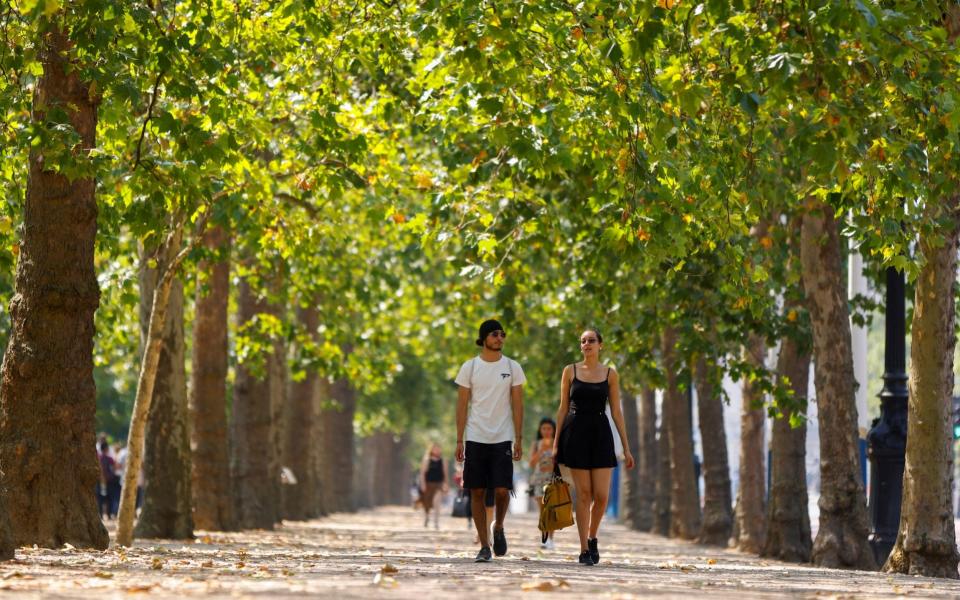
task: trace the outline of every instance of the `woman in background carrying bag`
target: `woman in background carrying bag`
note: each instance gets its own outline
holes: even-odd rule
[[[580,347],[583,354],[583,361],[565,367],[562,375],[560,408],[556,420],[560,433],[556,438],[554,453],[558,463],[567,466],[570,470],[576,492],[576,522],[581,544],[580,565],[596,565],[599,561],[598,530],[607,505],[613,469],[617,464],[612,433],[605,411],[608,402],[623,445],[625,469],[633,469],[634,459],[629,449],[619,397],[618,375],[614,369],[600,364],[599,355],[602,348],[602,336],[596,328],[588,328],[580,335]]]

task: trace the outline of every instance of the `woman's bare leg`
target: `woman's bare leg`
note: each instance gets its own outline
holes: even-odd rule
[[[593,492],[591,474],[591,470],[581,469],[570,469],[576,492],[576,500],[575,504],[576,518],[576,523],[580,540],[581,552],[586,551],[588,547],[587,542],[591,511],[591,505],[593,501]]]
[[[609,493],[613,468],[601,468],[589,470],[593,495],[593,504],[591,508],[590,518],[589,533],[589,538],[596,538],[600,523],[605,513],[609,497]]]

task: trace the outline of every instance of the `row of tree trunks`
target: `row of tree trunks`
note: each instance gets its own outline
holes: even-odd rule
[[[182,282],[175,278],[172,282],[167,300],[166,318],[162,330],[162,344],[153,387],[144,440],[144,500],[135,531],[137,537],[177,539],[191,538],[193,533],[189,425],[185,364],[184,329],[184,296]],[[155,260],[159,268],[170,264],[180,249],[179,244],[175,247],[160,248],[168,255],[158,258],[156,249],[144,250],[140,274],[140,318],[143,355],[148,344],[149,327],[153,308],[154,293],[159,279],[158,268],[148,268],[148,262]]]
[[[773,422],[772,437],[770,499],[767,511],[767,534],[761,555],[791,562],[809,562],[812,546],[806,478],[806,427],[805,422],[794,428],[789,424],[793,411],[785,407]],[[778,360],[777,375],[781,382],[787,384],[798,402],[805,406],[808,393],[810,355],[806,347],[810,344],[797,341],[791,337],[783,337]]]
[[[723,425],[723,402],[716,383],[717,376],[716,365],[702,354],[696,358],[694,366],[694,378],[698,401],[699,427],[702,441],[704,489],[703,522],[697,541],[701,543],[726,547],[731,535],[733,519],[731,504],[731,485],[725,432]]]
[[[313,518],[327,515],[330,511],[326,503],[325,495],[327,471],[328,458],[324,454],[325,446],[323,442],[325,431],[324,408],[329,401],[331,384],[327,378],[319,377],[317,381],[317,392],[314,399],[312,418],[311,438],[313,442],[311,446],[309,467],[312,474],[313,484],[313,500],[308,509],[307,518]]]
[[[209,251],[221,253],[221,260],[202,261],[197,268],[201,276],[197,283],[193,337],[190,407],[192,423],[192,486],[195,526],[204,530],[231,530],[235,528],[229,467],[229,454],[227,421],[228,317],[230,266],[228,256],[230,240],[222,228],[216,227],[206,231],[204,245]]]
[[[670,536],[685,539],[695,539],[699,533],[701,521],[697,480],[695,476],[691,408],[688,398],[681,393],[677,379],[680,365],[675,346],[676,336],[673,331],[668,330],[663,337],[663,367],[666,374],[666,384],[663,403],[670,408],[665,413],[668,418],[666,423],[670,446]]]
[[[928,205],[929,217],[940,217],[945,224],[942,231],[920,236],[919,249],[925,263],[916,282],[913,322],[911,332],[911,358],[909,384],[908,430],[900,524],[895,545],[884,567],[885,571],[937,577],[958,578],[958,555],[952,506],[953,471],[952,424],[952,397],[954,388],[955,304],[958,240],[960,236],[960,196],[954,195],[945,201],[940,215],[935,205]]]
[[[284,496],[291,486],[282,484],[281,472],[284,466],[285,450],[287,443],[287,434],[286,403],[288,387],[286,345],[285,339],[281,336],[275,336],[271,341],[272,350],[267,357],[267,380],[269,393],[272,446],[270,471],[272,475],[269,480],[271,492],[276,499],[275,518],[278,524],[283,517]],[[281,300],[270,300],[267,305],[267,313],[283,320],[284,306]]]
[[[735,543],[737,548],[745,552],[758,553],[763,547],[765,531],[764,507],[765,485],[764,435],[765,413],[762,393],[749,378],[743,382],[742,393],[741,424],[741,443],[739,463],[739,482],[735,514],[736,524],[736,532]],[[763,368],[766,349],[763,338],[755,334],[750,334],[748,342],[743,349],[743,356],[745,361],[757,368]]]
[[[60,548],[67,542],[77,547],[105,549],[109,542],[107,531],[100,520],[93,491],[99,479],[95,448],[95,386],[93,376],[94,315],[100,300],[95,270],[94,247],[97,228],[96,182],[93,177],[69,178],[55,170],[55,161],[46,161],[43,145],[31,149],[14,296],[10,303],[11,331],[0,374],[0,462],[7,506],[0,508],[0,519],[9,514],[13,544]],[[91,93],[90,82],[82,80],[83,65],[71,64],[68,34],[55,18],[39,41],[38,50],[43,71],[34,88],[32,123],[41,128],[50,129],[45,110],[62,111],[78,134],[77,154],[85,154],[95,147],[98,95]],[[13,548],[0,536],[0,555],[9,555]]]
[[[851,335],[845,283],[842,273],[840,242],[833,208],[819,200],[811,199],[802,221],[801,249],[802,277],[812,323],[815,384],[818,404],[821,471],[820,522],[812,553],[813,562],[819,566],[876,569],[873,552],[867,542],[868,524],[863,482],[860,473]]]

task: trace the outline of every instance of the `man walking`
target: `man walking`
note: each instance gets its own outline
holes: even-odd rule
[[[481,324],[476,344],[482,348],[480,354],[462,365],[455,380],[459,387],[456,416],[457,434],[456,460],[464,463],[463,487],[470,490],[472,514],[481,547],[475,562],[487,562],[491,561],[490,528],[484,504],[485,490],[490,488],[494,489],[495,505],[495,519],[493,533],[493,553],[501,557],[508,551],[503,525],[509,502],[509,493],[513,488],[513,461],[519,461],[522,454],[522,421],[523,417],[522,386],[526,381],[521,365],[501,354],[506,334],[498,320],[487,320]]]

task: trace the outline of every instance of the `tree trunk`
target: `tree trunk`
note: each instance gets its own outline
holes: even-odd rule
[[[193,334],[192,377],[190,397],[190,412],[192,420],[192,480],[194,519],[197,528],[207,530],[231,530],[235,528],[229,467],[228,433],[226,411],[228,360],[228,312],[230,264],[227,258],[215,261],[202,261],[197,269],[207,277],[199,279],[197,285]],[[228,253],[230,239],[221,228],[213,228],[206,233],[204,243],[208,249]]]
[[[294,486],[282,484],[281,470],[285,466],[287,429],[288,423],[286,418],[288,385],[287,368],[287,348],[284,336],[277,336],[272,339],[272,350],[267,358],[267,370],[272,428],[273,460],[270,469],[272,476],[273,493],[277,499],[276,514],[276,522],[280,522],[283,516],[284,497]],[[284,320],[285,308],[282,304],[270,303],[267,307],[268,312],[279,319]],[[276,280],[273,285],[279,285]]]
[[[670,439],[668,433],[668,426],[670,409],[665,392],[661,404],[661,413],[657,441],[656,465],[653,513],[653,525],[652,532],[664,536],[669,536],[671,529],[670,492],[671,487],[670,450]]]
[[[392,490],[389,502],[391,504],[405,505],[409,503],[409,490],[412,474],[407,455],[410,445],[410,433],[406,431],[398,436],[393,436],[393,448],[391,456],[393,461],[392,474]],[[451,473],[446,473],[449,478]]]
[[[14,296],[10,303],[11,332],[0,375],[0,453],[8,514],[15,544],[60,548],[66,542],[78,547],[107,548],[109,537],[100,519],[93,491],[100,477],[95,452],[95,386],[93,376],[94,314],[100,301],[94,262],[97,210],[94,177],[79,177],[72,180],[55,170],[56,160],[47,161],[43,143],[30,151],[28,182]],[[98,98],[90,92],[90,83],[82,80],[83,65],[70,65],[68,34],[55,20],[41,38],[38,50],[43,72],[35,84],[32,123],[57,138],[52,123],[46,123],[46,109],[62,111],[78,134],[77,153],[83,155],[95,146]]]
[[[666,375],[666,386],[664,398],[664,406],[669,406],[669,410],[665,410],[670,447],[670,536],[685,539],[694,539],[699,533],[701,522],[700,508],[698,500],[697,480],[695,475],[691,409],[689,400],[679,389],[677,375],[680,366],[676,356],[675,343],[676,339],[673,331],[668,331],[663,338],[663,365]]]
[[[741,432],[741,446],[739,468],[739,482],[735,515],[737,523],[735,540],[737,548],[745,552],[758,553],[763,547],[765,532],[765,513],[764,498],[765,494],[764,425],[765,416],[762,393],[749,379],[744,379],[742,389]],[[743,349],[745,360],[757,367],[764,367],[765,342],[761,337],[750,333],[748,344]]]
[[[330,387],[330,398],[332,406],[323,410],[321,417],[323,421],[322,454],[324,467],[323,490],[323,505],[328,512],[349,512],[353,510],[353,477],[354,441],[353,420],[355,408],[355,391],[347,379],[338,379]]]
[[[623,491],[624,495],[622,503],[623,520],[631,529],[642,530],[640,517],[641,505],[640,483],[637,470],[631,471],[624,469],[623,475],[624,479]],[[624,425],[630,444],[631,454],[635,457],[641,457],[640,449],[641,441],[638,433],[639,427],[639,420],[637,402],[637,398],[626,390],[621,390],[622,412],[624,420]]]
[[[805,422],[794,429],[789,425],[793,412],[787,407],[783,407],[781,416],[774,418],[772,436],[770,499],[767,511],[767,534],[761,555],[791,562],[809,562],[812,548],[805,461],[806,427]],[[783,337],[776,371],[782,384],[790,386],[794,399],[805,407],[807,398],[810,360],[809,352],[804,349],[808,342],[799,343],[791,337]]]
[[[955,288],[957,273],[957,247],[960,234],[960,196],[953,196],[942,208],[950,219],[942,240],[934,241],[927,235],[921,234],[919,248],[925,262],[917,280],[911,334],[911,354],[908,409],[908,430],[900,523],[896,543],[884,567],[885,571],[933,577],[958,578],[958,556],[952,507],[953,465],[952,397],[954,388],[953,360],[955,343]]]
[[[238,527],[243,528],[273,529],[279,517],[280,501],[276,489],[279,484],[279,473],[273,470],[277,462],[272,415],[268,361],[264,360],[258,374],[252,370],[253,365],[240,363],[236,368],[231,428],[231,476],[234,483],[235,503],[234,509]],[[245,279],[239,284],[238,305],[240,327],[250,323],[256,315],[268,312],[266,303],[250,286]]]
[[[637,529],[644,531],[649,531],[653,528],[654,522],[655,491],[657,487],[657,466],[658,456],[656,418],[656,404],[655,389],[644,386],[639,399],[639,453],[635,455],[638,463],[636,478],[638,483],[638,509],[636,517]]]
[[[12,531],[10,525],[9,516],[5,506],[6,502],[4,493],[0,492],[0,560],[9,560],[15,558],[15,547]]]
[[[135,537],[175,539],[190,539],[193,533],[190,448],[185,363],[183,312],[184,297],[182,283],[174,277],[168,295],[166,317],[162,331],[162,344],[153,387],[153,396],[148,413],[144,444],[144,500],[135,531]],[[160,256],[153,252],[145,252],[142,262],[140,281],[140,315],[142,347],[147,348],[154,292],[158,281],[158,269],[147,268],[147,260],[156,258],[160,269],[170,264],[179,249],[179,243],[174,247],[160,248],[167,256]]]
[[[330,382],[326,377],[318,376],[317,381],[317,389],[313,409],[313,425],[311,433],[312,442],[310,449],[312,478],[314,483],[313,500],[307,515],[309,519],[327,515],[330,511],[326,503],[325,492],[330,470],[329,465],[330,461],[326,458],[324,439],[326,434],[325,430],[324,407],[330,397]]]
[[[360,439],[358,445],[358,469],[353,470],[352,509],[367,509],[374,506],[374,489],[377,446],[377,437],[375,433]]]
[[[138,475],[143,464],[144,441],[148,418],[150,414],[156,380],[164,344],[164,334],[170,297],[179,264],[190,250],[190,246],[181,250],[183,222],[178,222],[168,235],[157,256],[168,257],[171,249],[180,250],[169,263],[161,259],[158,267],[162,273],[153,290],[151,312],[145,342],[127,442],[128,452],[119,510],[116,540],[118,545],[131,546],[133,539],[133,529],[136,510],[135,504]],[[188,486],[186,492],[189,504],[190,491]],[[185,470],[189,476],[189,463]]]
[[[702,526],[697,542],[704,544],[726,546],[731,536],[733,518],[731,503],[731,485],[723,413],[723,401],[718,391],[717,366],[701,355],[696,360],[694,374],[698,403],[699,424],[703,451],[703,469],[705,489]]]
[[[819,201],[814,201],[803,218],[801,251],[803,280],[812,322],[815,383],[818,407],[821,467],[820,522],[812,554],[813,562],[819,566],[876,569],[875,558],[867,542],[868,524],[863,484],[860,471],[851,338],[845,280],[842,274],[839,238],[832,208]]]
[[[290,396],[286,414],[287,429],[286,427],[285,464],[294,474],[297,479],[297,485],[287,487],[284,497],[285,506],[284,515],[287,520],[303,520],[311,517],[311,508],[316,502],[316,488],[315,471],[312,465],[313,446],[319,441],[314,435],[314,419],[319,391],[318,376],[314,370],[308,368],[302,380],[293,382],[290,387]],[[315,307],[298,308],[297,314],[300,324],[311,337],[316,338],[319,324],[319,315]]]

